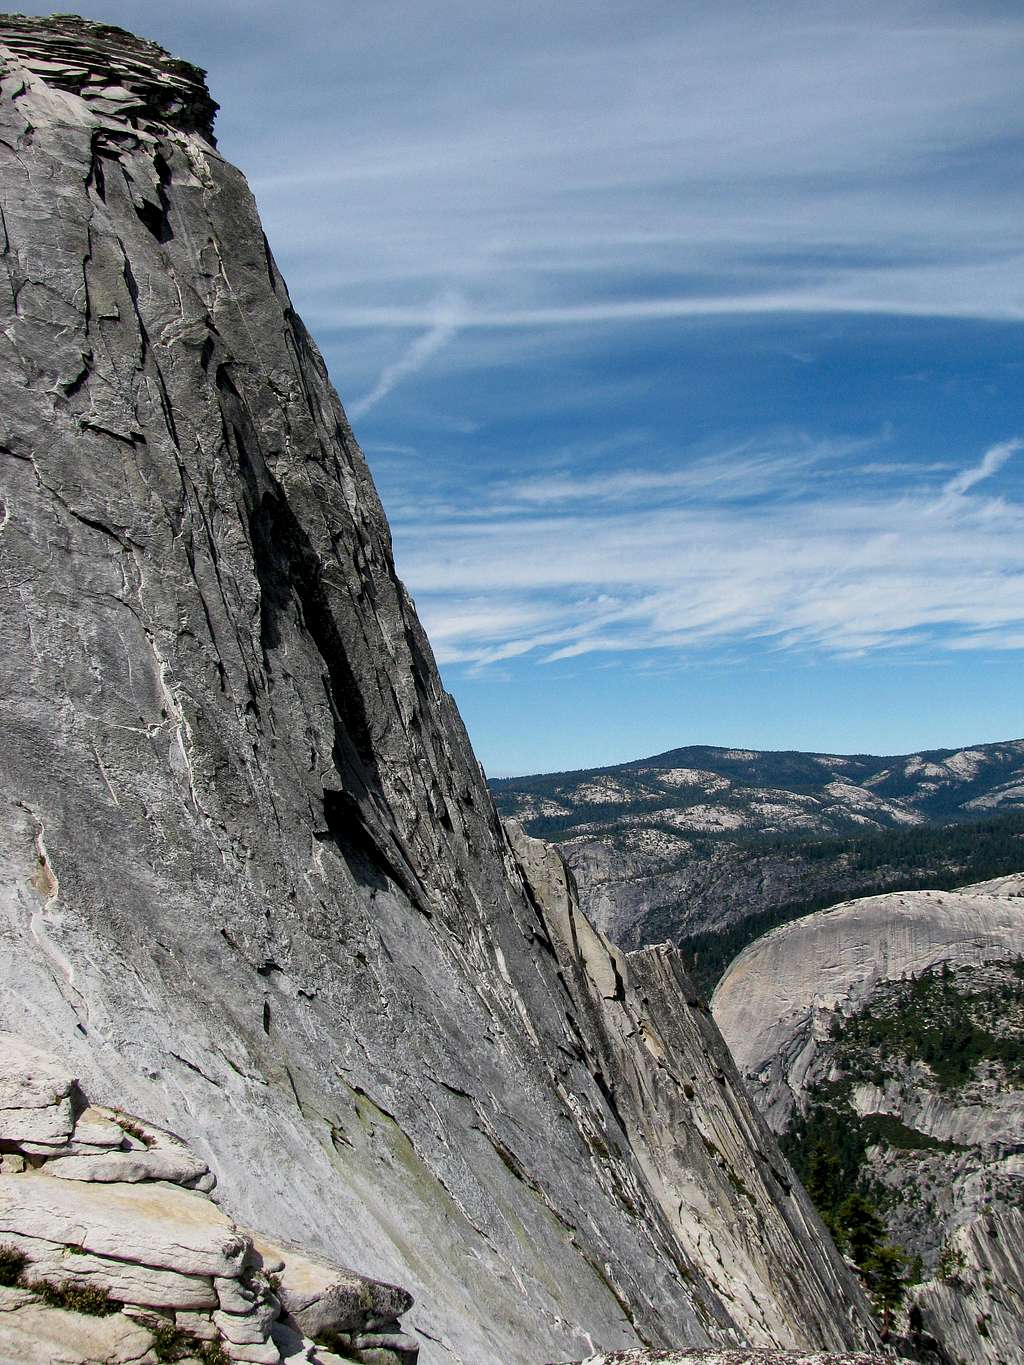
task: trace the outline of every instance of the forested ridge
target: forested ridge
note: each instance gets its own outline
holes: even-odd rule
[[[725,966],[746,944],[777,925],[843,901],[889,891],[947,889],[1024,869],[1024,741],[1016,740],[959,750],[943,749],[893,757],[747,750],[694,746],[611,767],[491,781],[498,810],[521,821],[529,833],[560,844],[578,879],[583,906],[609,935],[627,949],[667,940],[683,946],[704,990],[710,992]]]

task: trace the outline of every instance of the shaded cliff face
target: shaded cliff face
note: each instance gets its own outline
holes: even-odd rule
[[[691,1015],[677,960],[644,954],[594,987],[587,962],[612,955],[582,919],[566,939],[569,886],[546,902],[526,884],[393,563],[384,513],[318,353],[292,309],[244,181],[210,142],[212,107],[199,73],[125,34],[75,20],[32,21],[0,18],[3,317],[0,336],[2,782],[0,812],[0,1024],[62,1055],[98,1101],[113,1097],[182,1134],[216,1172],[224,1205],[247,1224],[413,1290],[423,1361],[521,1364],[622,1346],[733,1342],[850,1347],[873,1338],[862,1302],[741,1090],[708,1019]]]

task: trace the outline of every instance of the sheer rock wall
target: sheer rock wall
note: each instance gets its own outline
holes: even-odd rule
[[[124,33],[75,19],[32,20],[0,18],[0,311],[0,728],[0,1024],[63,1056],[98,1102],[113,1099],[182,1134],[218,1177],[218,1198],[242,1222],[413,1290],[422,1361],[514,1365],[620,1347],[727,1343],[835,1347],[870,1344],[873,1331],[862,1300],[788,1178],[729,1070],[713,1060],[717,1039],[707,1020],[690,1023],[677,962],[644,954],[609,997],[586,997],[512,851],[409,600],[395,576],[385,515],[319,354],[292,308],[243,177],[216,153],[202,74]],[[705,1191],[687,1161],[707,1129],[754,1198],[719,1173]],[[670,1072],[697,1077],[688,1110],[658,1110]],[[689,1054],[655,1065],[642,1017]]]
[[[942,1345],[941,1365],[951,1362],[973,1365],[1003,1365],[1020,1359],[1024,1346],[1024,1218],[1019,1209],[1005,1207],[988,1211],[955,1231],[950,1241],[956,1269],[945,1279],[928,1280],[911,1292],[921,1319],[923,1333]]]

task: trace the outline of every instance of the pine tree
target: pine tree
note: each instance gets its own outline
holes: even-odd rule
[[[906,1254],[899,1248],[886,1242],[875,1247],[863,1266],[863,1273],[877,1310],[882,1313],[882,1340],[887,1342],[891,1329],[891,1315],[904,1301],[908,1286],[902,1272],[907,1260]]]
[[[836,1225],[840,1243],[862,1271],[876,1249],[880,1246],[884,1228],[883,1224],[874,1206],[860,1194],[855,1193],[850,1195],[841,1203],[836,1211]]]
[[[835,1213],[836,1195],[841,1186],[841,1168],[837,1157],[820,1141],[814,1147],[809,1155],[805,1180],[805,1189],[823,1221],[832,1233],[836,1236]]]

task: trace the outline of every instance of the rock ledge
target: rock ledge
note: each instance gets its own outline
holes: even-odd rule
[[[46,84],[72,92],[99,108],[137,124],[151,121],[187,132],[196,132],[213,143],[213,124],[218,107],[208,93],[204,70],[173,57],[155,43],[141,39],[123,29],[68,14],[36,19],[9,13],[0,15],[0,44],[15,54],[19,68],[45,79]]]
[[[0,1361],[50,1365],[82,1360],[149,1362],[186,1356],[160,1354],[159,1335],[177,1335],[176,1349],[202,1361],[334,1365],[342,1360],[385,1365],[414,1365],[419,1343],[402,1331],[398,1319],[414,1302],[406,1291],[288,1249],[241,1228],[207,1196],[215,1181],[207,1167],[174,1135],[121,1112],[89,1105],[72,1073],[57,1059],[8,1034],[0,1034],[0,1299]],[[95,1313],[75,1311],[73,1294],[88,1291]]]

